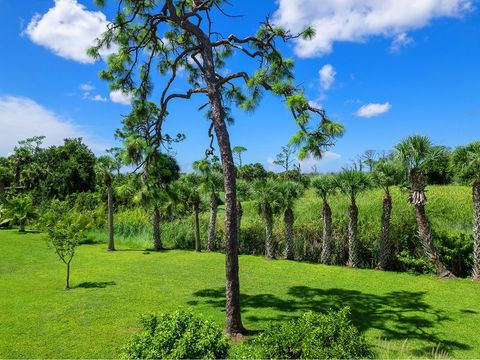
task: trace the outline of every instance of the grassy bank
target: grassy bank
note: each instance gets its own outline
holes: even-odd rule
[[[14,231],[0,231],[0,323],[0,358],[110,358],[118,356],[125,341],[137,327],[139,314],[174,310],[180,307],[191,308],[222,326],[224,319],[224,255],[216,253],[196,253],[185,251],[171,251],[156,253],[132,250],[120,245],[120,251],[107,253],[103,244],[80,246],[72,268],[72,290],[64,291],[64,268],[52,249],[48,248],[42,234],[19,234]],[[308,310],[323,312],[331,307],[351,306],[354,322],[376,347],[377,354],[382,357],[430,357],[438,345],[455,358],[475,358],[480,352],[480,334],[477,330],[480,319],[480,286],[468,280],[442,281],[430,276],[389,273],[287,261],[267,261],[260,257],[240,256],[243,319],[248,329],[260,330],[270,321],[282,321]]]

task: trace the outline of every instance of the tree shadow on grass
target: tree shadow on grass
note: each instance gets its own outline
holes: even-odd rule
[[[105,288],[108,286],[116,285],[117,284],[113,281],[108,281],[110,282],[83,282],[75,286],[74,288]]]
[[[371,329],[379,330],[383,339],[399,341],[406,340],[417,340],[422,341],[422,345],[411,351],[413,356],[430,356],[433,348],[441,344],[441,348],[448,351],[462,349],[470,349],[469,345],[455,341],[451,341],[442,337],[435,328],[448,327],[448,322],[452,320],[445,315],[444,311],[433,308],[422,299],[427,292],[396,291],[381,295],[369,294],[358,291],[334,288],[328,289],[313,288],[306,286],[295,286],[289,288],[286,297],[282,298],[272,294],[241,295],[242,314],[251,322],[255,323],[269,321],[283,321],[295,318],[300,314],[307,311],[324,313],[331,309],[338,309],[346,306],[350,307],[352,320],[355,326],[362,332]],[[194,296],[203,300],[189,301],[189,305],[196,305],[201,302],[219,308],[225,308],[225,291],[223,287],[218,289],[206,289],[195,292]],[[279,313],[272,316],[262,317],[254,314],[256,309],[271,309]]]

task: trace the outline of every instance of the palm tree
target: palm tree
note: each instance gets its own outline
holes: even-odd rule
[[[152,208],[153,247],[155,251],[159,251],[163,249],[161,238],[161,231],[160,227],[161,215],[160,209],[171,200],[174,200],[175,194],[172,190],[171,184],[179,178],[180,168],[176,160],[171,156],[159,152],[155,152],[148,157],[146,162],[143,177],[143,181],[145,185],[145,190],[144,195],[147,204],[150,204]]]
[[[28,196],[17,196],[7,201],[6,212],[5,217],[19,225],[19,232],[25,232],[25,226],[28,221],[35,218],[38,215],[34,208],[32,198]]]
[[[358,193],[366,189],[370,185],[369,177],[361,171],[356,169],[345,169],[337,176],[337,182],[339,187],[343,193],[350,197],[350,204],[348,210],[348,244],[349,256],[347,266],[352,267],[357,267],[360,263],[357,240],[358,214],[358,208],[356,204],[356,200]]]
[[[302,185],[298,183],[291,181],[286,181],[279,184],[279,203],[284,212],[285,238],[285,259],[290,260],[294,260],[294,249],[293,232],[294,216],[293,207],[296,200],[303,195],[304,189]]]
[[[337,191],[338,186],[334,175],[322,175],[314,178],[312,182],[312,185],[316,190],[318,194],[323,200],[322,213],[322,219],[323,223],[322,230],[322,248],[320,258],[320,263],[325,264],[330,264],[332,253],[332,212],[327,199]]]
[[[211,251],[215,250],[216,232],[216,224],[218,209],[220,202],[219,192],[223,187],[223,178],[220,172],[220,166],[217,161],[209,161],[208,159],[204,159],[193,162],[193,168],[202,174],[202,186],[205,192],[209,195],[210,217],[207,239],[207,249]]]
[[[199,217],[200,209],[202,202],[200,190],[200,185],[202,181],[201,176],[195,173],[191,173],[183,176],[178,183],[178,192],[180,199],[185,205],[193,210],[194,218],[195,246],[195,251],[200,252],[201,250],[201,241],[200,234]]]
[[[381,221],[381,229],[379,243],[379,252],[376,269],[380,270],[386,270],[392,258],[392,245],[389,238],[391,211],[392,213],[392,199],[390,189],[393,186],[399,184],[402,170],[398,163],[384,159],[380,159],[374,166],[372,170],[372,176],[374,184],[380,187],[384,190],[384,194]]]
[[[418,228],[418,236],[424,251],[426,255],[434,265],[439,276],[443,278],[452,278],[454,276],[444,265],[434,245],[432,230],[425,212],[425,207],[427,200],[425,193],[427,182],[422,166],[428,161],[435,158],[437,154],[428,137],[416,135],[414,135],[405,139],[394,147],[396,156],[406,167],[408,174],[410,193],[409,202],[415,206],[416,214],[416,220]]]
[[[275,240],[273,234],[273,215],[278,210],[279,204],[279,187],[277,183],[271,179],[264,181],[258,181],[253,184],[253,197],[257,206],[258,211],[263,218],[265,225],[266,238],[265,239],[265,255],[267,259],[275,259]]]
[[[478,281],[480,280],[480,141],[475,141],[466,146],[458,147],[453,153],[453,165],[460,179],[472,183],[473,211],[473,235],[474,239],[473,260],[472,276],[473,280]]]
[[[237,190],[237,207],[236,205],[237,211],[237,236],[239,243],[240,247],[241,245],[241,225],[243,213],[242,201],[249,199],[251,190],[249,185],[246,181],[242,180],[237,180],[236,184]]]
[[[98,157],[96,165],[96,171],[97,175],[102,183],[107,189],[107,197],[108,219],[108,251],[115,251],[114,240],[114,218],[113,195],[113,178],[112,171],[114,168],[114,160],[109,156],[106,155]]]

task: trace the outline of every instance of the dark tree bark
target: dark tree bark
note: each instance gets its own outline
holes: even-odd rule
[[[200,210],[198,204],[194,204],[193,208],[194,210],[194,218],[195,238],[195,251],[200,252],[201,252],[201,243],[200,234],[199,215]]]
[[[381,222],[381,229],[379,245],[379,251],[378,260],[376,268],[379,270],[386,270],[388,267],[392,256],[391,252],[392,246],[389,239],[390,221],[392,209],[392,199],[390,194],[385,194],[383,201],[382,213]]]
[[[241,250],[241,225],[243,213],[243,209],[240,201],[237,200],[237,237],[239,245],[239,253]]]
[[[325,199],[323,203],[322,214],[323,227],[322,232],[322,248],[321,252],[320,261],[323,264],[329,264],[331,260],[332,244],[331,233],[332,235],[332,214],[331,209],[327,201]]]
[[[434,245],[433,239],[433,235],[425,210],[425,206],[427,202],[427,199],[425,194],[426,180],[425,176],[422,170],[418,168],[415,168],[411,170],[409,178],[411,190],[410,201],[415,207],[416,213],[416,219],[418,230],[418,236],[425,254],[434,265],[438,276],[442,278],[453,278],[455,277],[444,265]]]
[[[293,234],[294,214],[292,209],[291,208],[287,208],[284,213],[285,235],[285,258],[288,260],[294,260],[294,253]]]
[[[265,239],[265,255],[267,259],[275,259],[275,242],[273,234],[273,212],[271,207],[268,203],[263,206],[263,214],[265,225],[266,238]]]
[[[71,287],[69,287],[70,274],[70,262],[67,262],[66,265],[67,269],[66,270],[66,283],[65,290],[67,290]]]
[[[108,214],[108,228],[109,236],[108,247],[108,251],[115,251],[114,240],[114,234],[113,203],[113,190],[111,185],[107,187],[107,192]]]
[[[347,266],[352,267],[357,267],[359,264],[359,260],[357,238],[358,214],[358,208],[356,205],[355,198],[351,197],[351,203],[348,210],[349,219],[348,220],[348,242],[349,256]]]
[[[474,246],[473,255],[473,261],[472,278],[476,281],[480,281],[480,178],[477,178],[473,186],[473,204],[474,208],[473,225]]]
[[[22,219],[19,223],[19,232],[25,232],[25,223]]]
[[[163,249],[161,238],[160,219],[160,211],[159,209],[156,205],[153,209],[152,217],[153,239],[153,246],[155,251],[159,251]]]
[[[214,251],[215,249],[216,228],[216,224],[218,205],[218,198],[217,194],[213,193],[212,193],[210,197],[210,218],[208,230],[207,247],[208,251]]]

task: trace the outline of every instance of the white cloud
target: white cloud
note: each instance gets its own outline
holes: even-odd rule
[[[95,89],[96,88],[92,85],[88,83],[85,83],[80,85],[80,89],[86,92],[89,92]]]
[[[299,39],[296,44],[296,53],[302,57],[309,57],[320,56],[331,52],[333,42],[362,42],[373,36],[379,36],[394,37],[400,34],[427,26],[434,18],[449,17],[459,17],[473,10],[473,0],[321,0],[278,0],[279,7],[274,16],[275,22],[294,32],[301,32],[307,25],[312,25],[316,29],[316,34],[312,40]]]
[[[82,63],[93,63],[96,61],[87,55],[87,49],[94,45],[94,41],[105,31],[108,23],[105,14],[99,11],[89,11],[75,0],[55,0],[55,5],[44,14],[36,14],[31,20],[24,33],[35,43],[51,50],[59,56]],[[114,51],[114,47],[110,50],[106,50],[101,54],[104,56]]]
[[[356,113],[357,116],[362,117],[369,118],[373,117],[378,116],[387,112],[391,109],[392,105],[388,102],[382,104],[378,103],[372,103],[362,106]]]
[[[319,72],[320,82],[322,90],[326,91],[330,89],[334,83],[335,81],[336,72],[332,65],[328,64],[322,67]]]
[[[110,98],[112,102],[124,105],[131,105],[132,100],[133,100],[131,95],[123,92],[124,91],[119,90],[115,90],[110,92]]]
[[[334,171],[339,166],[335,166],[335,163],[343,157],[341,155],[332,151],[324,151],[321,159],[317,159],[311,156],[299,161],[302,174],[303,173],[313,173],[315,172],[322,173]]]
[[[71,138],[82,137],[85,143],[89,146],[96,152],[102,152],[110,146],[95,138],[72,121],[61,117],[55,113],[47,109],[33,100],[25,97],[7,96],[0,96],[0,154],[6,155],[11,152],[18,141],[30,137],[40,135],[46,136],[45,143],[46,146],[62,144],[65,138]]]
[[[102,96],[98,94],[96,95],[91,98],[92,101],[103,102],[107,102],[107,98]]]
[[[414,38],[410,37],[405,33],[401,33],[397,35],[396,35],[391,44],[390,49],[391,52],[395,53],[400,52],[401,48],[405,47],[414,43]]]

